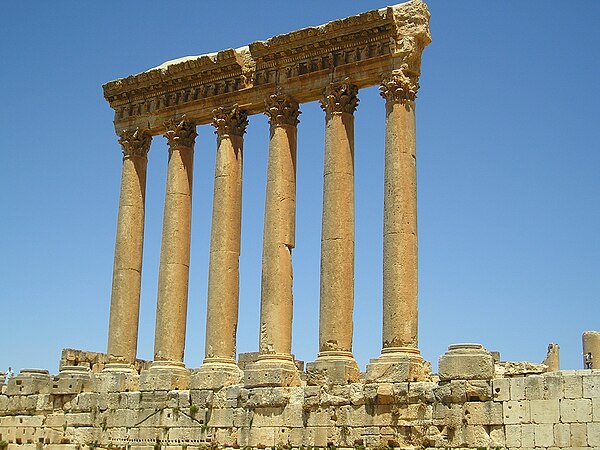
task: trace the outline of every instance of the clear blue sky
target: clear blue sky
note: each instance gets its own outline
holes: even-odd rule
[[[581,368],[581,332],[600,328],[600,111],[600,1],[507,1],[499,2],[430,0],[432,43],[425,51],[417,106],[420,287],[420,349],[434,365],[450,343],[479,342],[508,360],[542,361],[549,342],[559,343],[563,368]],[[383,1],[212,2],[180,1],[81,2],[5,1],[0,32],[0,306],[0,368],[43,367],[55,372],[63,346],[105,352],[122,153],[112,126],[112,111],[102,97],[102,83],[149,69],[173,58],[216,51],[385,6]],[[354,353],[361,367],[380,354],[384,105],[375,88],[361,90],[356,120],[356,256]],[[297,223],[293,351],[301,360],[314,360],[317,350],[323,137],[324,117],[317,103],[303,104],[299,134]],[[245,143],[240,309],[238,352],[256,351],[258,344],[261,256],[268,127],[264,116],[251,116]],[[197,368],[203,359],[207,273],[215,149],[214,131],[207,125],[198,128],[195,167],[192,249],[185,364]],[[155,137],[149,156],[146,231],[138,357],[152,359],[157,275],[165,184],[167,149],[164,137]]]

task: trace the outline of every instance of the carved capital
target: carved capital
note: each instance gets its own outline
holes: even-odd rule
[[[170,150],[176,149],[180,147],[187,148],[192,148],[194,145],[195,139],[197,135],[196,126],[193,122],[187,120],[185,116],[180,117],[182,118],[171,120],[165,123],[166,130],[164,137],[167,139]]]
[[[324,94],[324,98],[320,100],[321,108],[328,113],[348,113],[353,114],[357,107],[359,102],[357,95],[358,93],[358,87],[346,80],[340,83],[331,83],[326,90]]]
[[[401,68],[403,69],[393,71],[390,75],[384,78],[380,86],[380,95],[388,101],[396,101],[404,104],[408,101],[415,101],[419,87],[418,77],[410,74],[406,68]]]
[[[265,113],[269,118],[269,123],[271,126],[284,125],[289,125],[296,126],[299,122],[298,117],[301,112],[299,110],[299,104],[288,96],[280,93],[277,93],[270,96],[265,102]]]
[[[237,104],[228,109],[221,107],[213,110],[213,116],[212,125],[216,128],[215,132],[218,136],[229,135],[243,136],[247,125],[248,125],[247,112],[239,109]]]
[[[143,130],[139,128],[134,129],[126,129],[121,131],[119,138],[119,144],[121,145],[124,158],[133,157],[141,157],[146,158],[149,150],[152,138],[151,134],[147,130]]]

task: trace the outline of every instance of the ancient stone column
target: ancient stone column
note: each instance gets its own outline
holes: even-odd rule
[[[600,369],[600,331],[585,331],[582,336],[583,348],[584,368]]]
[[[321,105],[326,114],[322,232],[321,247],[319,344],[319,353],[316,361],[308,365],[308,383],[318,384],[325,378],[332,383],[340,384],[358,381],[359,371],[352,353],[354,285],[354,113],[358,104],[358,88],[347,81],[330,85],[321,101]]]
[[[239,267],[241,224],[242,188],[243,136],[248,122],[246,112],[241,110],[236,105],[231,109],[219,108],[214,111],[212,125],[216,128],[217,144],[209,266],[205,358],[202,366],[190,382],[195,388],[223,386],[240,382],[242,373],[236,364],[236,334],[238,318],[239,286]]]
[[[245,369],[244,382],[247,387],[262,386],[300,386],[300,378],[291,351],[293,303],[292,288],[293,277],[292,264],[292,250],[295,244],[296,150],[297,145],[298,103],[282,94],[270,95],[266,103],[265,113],[269,117],[270,129],[269,154],[267,176],[263,246],[260,325],[258,362]]]
[[[141,279],[144,227],[147,156],[151,142],[151,136],[146,130],[122,130],[119,141],[123,152],[123,160],[115,250],[107,352],[111,356],[108,369],[120,371],[132,371],[132,365],[136,358]]]
[[[384,79],[380,87],[382,97],[386,100],[385,169],[384,178],[383,293],[383,348],[381,357],[371,362],[367,369],[367,378],[371,381],[387,381],[382,376],[389,377],[393,372],[393,381],[407,381],[423,379],[425,369],[418,348],[418,298],[417,293],[418,279],[416,157],[415,100],[418,87],[417,76],[403,69],[394,72]]]
[[[547,354],[543,362],[547,367],[548,365],[547,371],[550,372],[560,371],[560,349],[558,344],[554,343],[550,343],[548,346]]]
[[[183,363],[186,326],[191,230],[193,159],[196,125],[184,118],[167,122],[165,136],[168,142],[169,153],[159,273],[154,355],[154,361],[150,370],[165,370],[172,381],[173,387],[185,388],[187,372]]]

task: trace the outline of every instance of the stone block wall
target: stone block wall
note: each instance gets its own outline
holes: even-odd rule
[[[148,450],[194,450],[224,448],[329,448],[379,449],[390,448],[483,448],[532,449],[600,448],[600,370],[577,370],[494,378],[490,380],[454,380],[389,383],[357,383],[340,386],[307,386],[284,388],[245,388],[238,384],[217,390],[198,390],[110,392],[114,383],[103,374],[62,374],[52,377],[39,371],[19,374],[2,387],[0,400],[0,450],[92,450],[96,448]]]

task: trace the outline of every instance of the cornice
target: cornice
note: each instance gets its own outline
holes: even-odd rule
[[[212,111],[219,107],[230,107],[236,103],[249,114],[264,113],[264,100],[278,88],[290,95],[299,103],[318,100],[329,84],[349,78],[359,88],[380,84],[383,75],[407,66],[407,73],[419,80],[421,52],[429,42],[429,13],[425,4],[420,0],[413,0],[405,3],[330,22],[321,26],[305,28],[257,42],[238,49],[227,49],[216,53],[182,58],[168,62],[142,73],[110,82],[103,86],[105,97],[115,112],[114,120],[117,131],[134,127],[149,127],[153,135],[165,132],[164,124],[167,119],[184,115],[198,125],[212,122]]]

